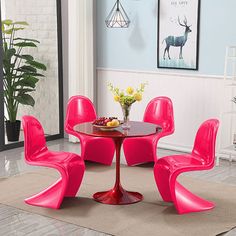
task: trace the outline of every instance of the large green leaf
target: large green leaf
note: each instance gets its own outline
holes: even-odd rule
[[[37,69],[33,68],[35,67],[25,65],[23,66],[22,66],[17,69],[15,69],[19,72],[23,72],[28,73],[26,72],[33,73],[37,73]]]
[[[28,64],[38,69],[46,71],[47,69],[47,67],[43,64],[36,61],[26,61],[26,64]]]
[[[21,94],[15,97],[16,101],[17,101],[21,104],[25,105],[29,105],[33,107],[35,105],[35,101],[33,97],[31,95],[27,94]]]
[[[16,89],[14,90],[20,93],[20,94],[32,92],[37,90],[29,88],[18,88],[20,89]]]
[[[19,40],[24,41],[28,41],[38,43],[40,43],[40,41],[34,39],[22,38],[18,38],[20,37],[16,38],[15,37],[14,41],[18,41]]]
[[[24,77],[23,78],[28,80],[29,81],[34,82],[32,83],[36,83],[40,80],[39,79],[33,76],[29,75],[24,75]]]
[[[35,43],[31,42],[18,42],[20,43],[15,43],[14,46],[19,47],[37,47],[37,45]]]
[[[16,79],[23,78],[23,76],[21,75],[16,75],[11,73],[11,77],[12,79]]]
[[[32,76],[27,76],[29,77],[26,77],[14,83],[14,87],[17,88],[19,87],[17,86],[20,86],[24,88],[27,87],[34,88],[36,87],[36,83],[40,80]]]
[[[16,50],[13,48],[9,49],[8,49],[4,52],[3,56],[4,54],[4,59],[9,60],[11,59],[14,54],[15,56]]]
[[[7,20],[3,20],[2,23],[2,31],[4,34],[6,27],[4,26],[10,26],[11,25],[13,21],[9,19],[5,19]]]
[[[29,76],[40,77],[45,77],[45,75],[38,73],[26,73],[28,77]]]
[[[15,64],[10,62],[12,61],[10,56],[12,55],[10,55],[4,54],[3,61],[3,68],[4,74],[5,72],[8,76],[12,77],[12,72],[11,72],[15,65],[13,65]]]
[[[35,59],[30,55],[26,55],[28,54],[23,55],[15,54],[16,57],[29,61],[33,61]]]
[[[11,35],[13,31],[12,27],[11,29],[4,29],[6,28],[2,29],[2,33],[8,34]]]
[[[25,21],[16,21],[18,22],[13,22],[12,25],[23,25],[28,26],[29,24]]]
[[[6,29],[2,29],[3,33],[11,35],[13,32],[13,31],[17,31],[25,29],[26,28],[20,27],[18,28],[14,28]]]
[[[45,77],[45,75],[38,73],[30,72],[27,72],[23,73],[24,74],[14,76],[14,78],[25,78],[29,76],[36,77]]]
[[[14,22],[12,20],[8,19],[4,20],[3,19],[2,24],[5,25],[9,26]]]
[[[24,30],[26,28],[22,27],[14,27],[14,31]]]

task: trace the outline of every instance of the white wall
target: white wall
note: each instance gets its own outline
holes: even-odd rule
[[[192,147],[195,135],[199,125],[206,119],[214,117],[219,118],[220,114],[221,94],[223,82],[221,77],[214,76],[187,74],[179,74],[160,72],[136,71],[109,69],[97,68],[98,100],[98,112],[99,116],[117,116],[122,119],[121,107],[119,107],[119,103],[115,103],[111,93],[107,88],[107,83],[108,81],[119,87],[124,89],[128,86],[137,86],[142,82],[148,81],[148,85],[144,94],[144,98],[142,102],[133,104],[131,111],[131,120],[142,120],[144,110],[148,102],[153,98],[159,96],[167,96],[171,98],[174,106],[175,126],[175,133],[171,136],[160,140],[159,147],[169,148],[171,149],[183,151],[190,151]]]
[[[23,114],[31,114],[36,116],[42,123],[46,133],[51,134],[55,134],[59,133],[59,125],[58,84],[58,66],[57,33],[56,0],[6,0],[5,5],[6,9],[5,16],[15,21],[27,21],[29,25],[26,30],[20,32],[20,35],[24,37],[36,39],[41,42],[38,47],[38,49],[33,49],[29,51],[35,58],[37,60],[47,65],[48,70],[45,74],[45,78],[40,79],[37,85],[36,90],[33,95],[36,101],[34,109],[28,106],[20,106],[18,119]]]

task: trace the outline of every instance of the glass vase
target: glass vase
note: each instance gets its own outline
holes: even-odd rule
[[[131,128],[130,127],[129,118],[130,113],[131,105],[124,105],[120,106],[122,107],[123,118],[123,122],[122,127],[124,130],[127,129]]]

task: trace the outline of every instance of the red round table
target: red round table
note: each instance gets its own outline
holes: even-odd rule
[[[126,191],[122,186],[120,182],[120,152],[122,143],[125,138],[138,137],[149,136],[161,131],[161,128],[158,126],[150,123],[130,121],[131,128],[127,130],[123,130],[121,126],[111,131],[104,131],[99,128],[93,126],[91,122],[79,124],[74,127],[74,130],[79,133],[96,137],[101,137],[112,138],[115,144],[116,148],[116,181],[114,187],[110,190],[102,192],[98,192],[93,195],[93,198],[97,201],[106,204],[119,205],[130,204],[138,202],[142,200],[143,198],[142,194],[135,192]]]

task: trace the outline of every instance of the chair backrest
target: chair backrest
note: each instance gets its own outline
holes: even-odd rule
[[[45,150],[47,150],[46,142],[44,134],[44,131],[40,123],[35,117],[31,116],[23,116],[22,120],[24,133],[24,143],[25,155],[25,159],[30,162],[30,161],[34,161],[34,157],[36,157],[36,154]]]
[[[163,132],[173,133],[174,131],[174,122],[173,105],[171,99],[163,96],[164,97],[157,97],[151,100],[147,106],[144,115],[143,121],[146,122],[153,123],[161,126],[163,130]]]
[[[74,96],[70,98],[67,105],[67,112],[65,122],[65,128],[68,129],[68,128],[73,129],[74,126],[81,123],[94,121],[96,118],[96,111],[93,104],[87,97],[81,96]]]
[[[202,123],[197,132],[196,136],[192,153],[198,156],[203,160],[205,161],[205,164],[210,166],[214,165],[215,157],[215,149],[216,137],[219,125],[219,121],[216,119],[209,119]]]

